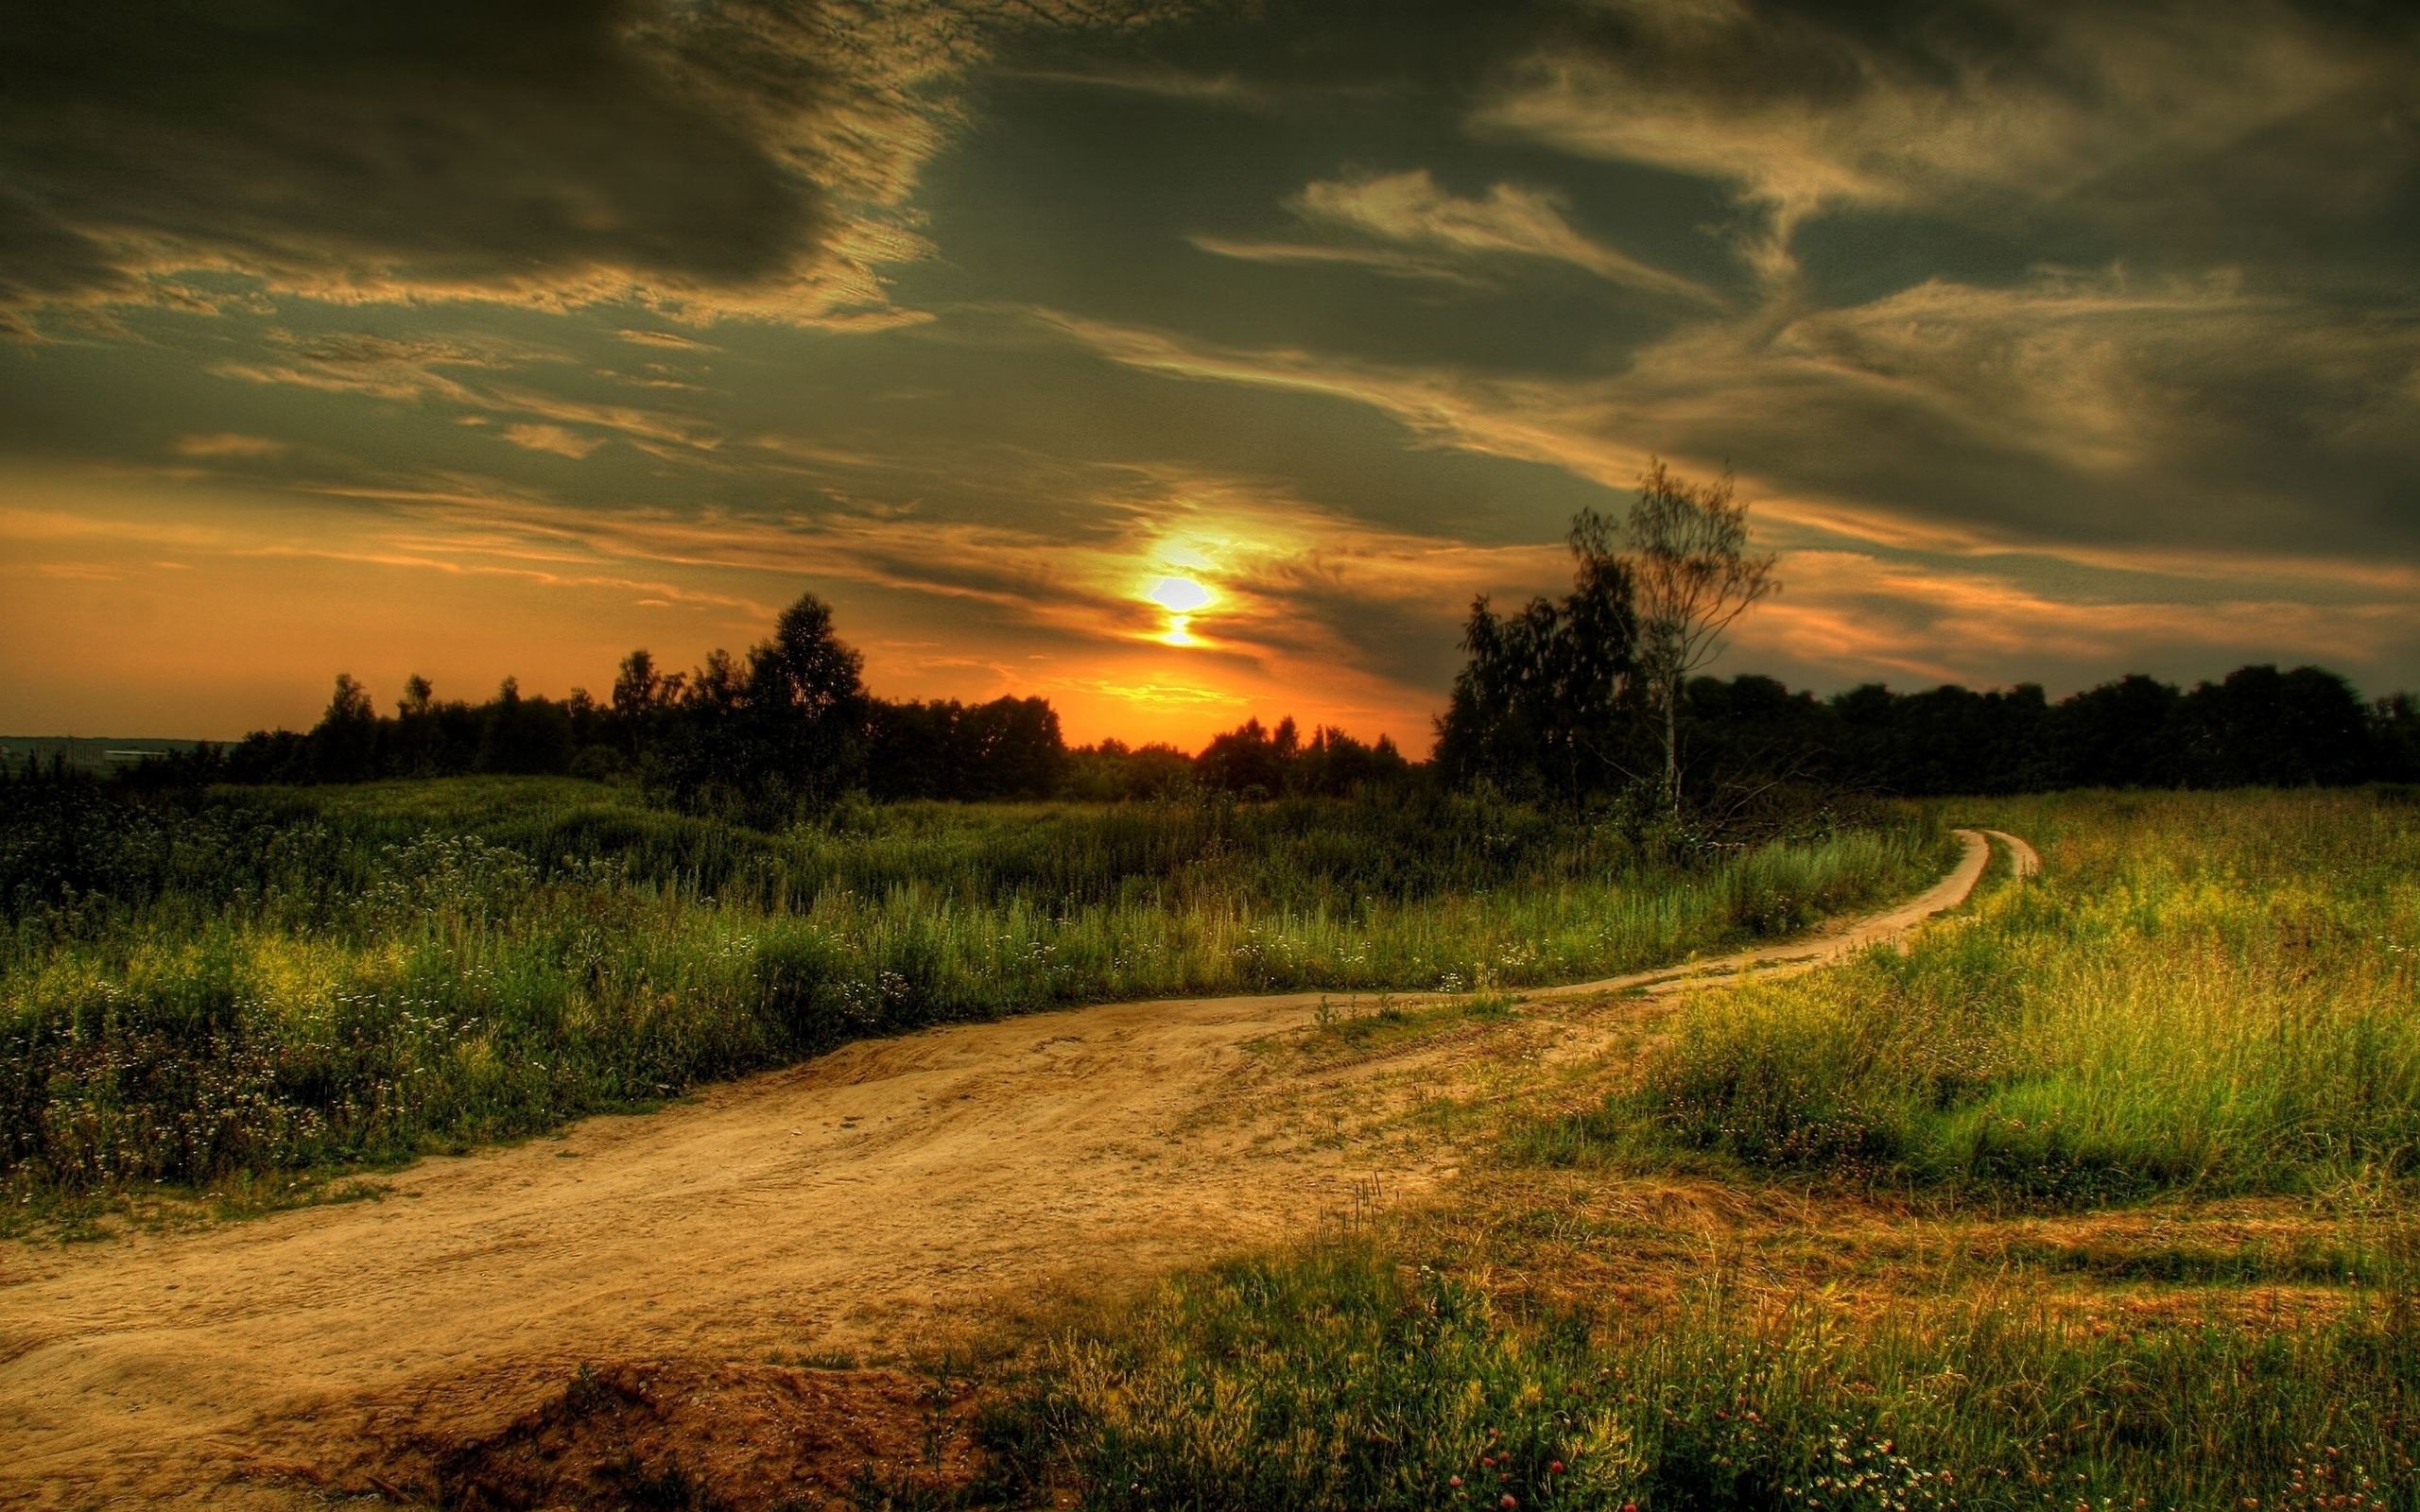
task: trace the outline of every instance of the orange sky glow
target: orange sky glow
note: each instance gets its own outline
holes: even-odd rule
[[[1333,726],[1425,754],[1475,595],[1509,608],[1568,583],[1564,533],[1582,509],[1620,517],[1652,457],[1697,480],[1731,472],[1784,589],[1740,623],[1720,667],[1811,687],[2044,684],[2055,696],[2136,670],[2188,683],[2248,662],[2319,662],[2378,696],[2420,681],[2420,21],[2400,9],[2289,0],[1942,7],[1932,25],[1796,0],[1212,5],[1187,0],[984,0],[868,8],[835,0],[631,0],[493,16],[475,8],[176,8],[136,36],[99,8],[54,8],[13,53],[26,81],[0,107],[0,733],[226,738],[316,721],[340,671],[389,705],[415,672],[451,697],[605,691],[632,648],[675,670],[752,646],[802,592],[825,597],[883,697],[1048,697],[1070,740],[1200,745],[1248,717]]]

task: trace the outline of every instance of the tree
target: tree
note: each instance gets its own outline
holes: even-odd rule
[[[2202,682],[2179,701],[2169,739],[2178,751],[2185,784],[2198,787],[2340,785],[2363,780],[2373,768],[2370,719],[2361,699],[2341,677],[2308,665],[2282,673],[2273,664],[2240,666],[2218,683]]]
[[[480,712],[480,732],[475,765],[480,771],[527,775],[558,775],[568,771],[574,748],[571,724],[564,705],[542,696],[524,698],[515,677],[508,676],[501,681],[496,697]]]
[[[379,721],[368,691],[348,674],[337,674],[331,700],[319,726],[310,734],[310,760],[315,778],[327,782],[357,782],[372,774],[379,733]]]
[[[1668,808],[1677,811],[1681,799],[1678,726],[1682,689],[1689,678],[1720,655],[1723,633],[1747,609],[1781,586],[1772,576],[1776,557],[1750,554],[1746,506],[1737,502],[1730,472],[1711,484],[1695,484],[1671,474],[1660,459],[1652,459],[1628,520],[1629,567],[1637,618],[1639,670],[1662,719],[1663,799]]]
[[[1215,736],[1196,760],[1204,783],[1212,787],[1247,796],[1273,797],[1287,791],[1288,772],[1300,754],[1300,729],[1289,714],[1271,730],[1253,716],[1235,730]]]
[[[1612,523],[1592,509],[1576,515],[1566,540],[1576,562],[1573,591],[1558,602],[1536,597],[1515,615],[1497,617],[1484,595],[1475,599],[1461,644],[1466,658],[1445,714],[1437,723],[1436,760],[1449,778],[1463,783],[1483,780],[1507,788],[1544,788],[1575,801],[1621,774],[1619,704],[1634,664],[1637,630],[1630,569],[1614,551]]]
[[[671,712],[681,704],[685,679],[681,673],[662,674],[648,650],[641,648],[630,652],[620,664],[614,683],[604,723],[625,757],[634,762],[643,758]]]
[[[2420,702],[2408,693],[2398,693],[2374,701],[2369,713],[2375,776],[2381,781],[2399,782],[2420,782]]]
[[[782,612],[771,639],[752,649],[741,699],[751,778],[770,803],[821,807],[859,783],[866,739],[866,699],[861,681],[862,655],[837,637],[829,605],[806,593]]]
[[[765,668],[775,679],[774,700],[815,721],[861,698],[862,655],[836,636],[831,608],[813,593],[805,593],[781,613],[772,639],[754,650],[752,668]]]
[[[2148,787],[2169,784],[2175,775],[2178,758],[2174,730],[2180,696],[2176,687],[2144,675],[2135,674],[2070,695],[2052,712],[2050,757],[2055,764],[2052,781],[2063,786]]]
[[[666,679],[658,672],[650,652],[639,647],[628,654],[619,666],[610,696],[610,707],[616,716],[634,723],[656,711],[666,698]]]
[[[415,673],[406,680],[404,696],[397,703],[392,744],[392,764],[401,776],[423,777],[432,775],[436,766],[437,733],[433,686],[426,677]]]
[[[969,708],[955,700],[892,702],[870,699],[867,708],[867,783],[871,796],[882,800],[908,799],[978,799],[1047,798],[1060,789],[1068,757],[1057,713],[1044,698],[1005,696]]]
[[[1059,716],[1045,698],[1004,696],[962,711],[953,741],[961,773],[956,796],[973,799],[1042,799],[1056,791],[1065,771],[1066,750]]]

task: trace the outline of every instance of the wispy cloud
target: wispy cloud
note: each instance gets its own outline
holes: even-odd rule
[[[1186,236],[1188,243],[1203,252],[1236,260],[1280,266],[1341,266],[1360,268],[1392,277],[1478,286],[1483,282],[1467,269],[1439,259],[1412,254],[1397,249],[1317,243],[1236,239],[1197,233]]]
[[[1578,231],[1567,220],[1568,199],[1554,191],[1501,181],[1479,197],[1459,197],[1442,187],[1427,169],[1311,182],[1291,202],[1291,208],[1307,222],[1458,258],[1512,256],[1563,263],[1622,285],[1708,304],[1720,304],[1719,296],[1694,281],[1651,266]]]
[[[723,349],[690,335],[654,329],[622,328],[614,333],[619,339],[634,344],[694,352],[716,352]]]
[[[1642,163],[1729,183],[1772,215],[1772,235],[1758,250],[1769,272],[1787,269],[1789,235],[1808,216],[1830,207],[1960,208],[1990,196],[2051,200],[2152,162],[2201,158],[2365,86],[2403,62],[2276,4],[2221,4],[2184,9],[2111,6],[2002,13],[1989,6],[1961,23],[1866,34],[1764,5],[1693,2],[1613,6],[1617,28],[1604,45],[1542,48],[1496,78],[1469,119],[1478,133],[1531,139],[1582,156]]]
[[[262,384],[435,406],[469,422],[497,417],[517,421],[502,434],[515,445],[579,457],[597,443],[582,430],[604,430],[648,451],[710,452],[721,443],[724,431],[714,422],[677,412],[573,399],[550,391],[532,380],[502,375],[559,359],[559,354],[508,344],[441,338],[407,340],[364,335],[279,339],[284,360],[221,362],[210,369],[218,376]],[[264,455],[222,451],[219,456]]]
[[[1167,66],[1138,67],[1089,69],[1022,69],[1003,71],[1002,77],[1023,80],[1146,95],[1164,99],[1262,112],[1273,110],[1278,102],[1274,92],[1230,72],[1201,74]]]
[[[1848,635],[1858,617],[1841,603],[1799,595],[1774,618],[1802,627],[1796,650],[1832,668],[1892,667],[1948,676],[1956,656],[1990,657],[2031,637],[2049,655],[2110,654],[2151,628],[2212,644],[2245,643],[2244,626],[2299,627],[2355,649],[2379,646],[2379,627],[2415,624],[2394,605],[2420,584],[2420,569],[2348,557],[2332,542],[2314,539],[2293,553],[2110,538],[2098,520],[2068,515],[2064,532],[2048,516],[2031,529],[1958,523],[1925,501],[1834,500],[1757,478],[1745,479],[1763,528],[1797,563],[1852,561],[1878,596],[1902,605],[1957,600],[1974,610],[1943,633],[1938,622],[1892,647],[1891,616],[1873,617],[1862,638]],[[1786,339],[1749,364],[1737,343],[1718,349],[1704,339],[1652,356],[1624,379],[1550,383],[1325,360],[1302,352],[1212,349],[1158,333],[1048,316],[1050,323],[1113,362],[1174,378],[1241,384],[1331,397],[1383,411],[1432,444],[1555,467],[1612,490],[1629,491],[1648,457],[1629,438],[1703,404],[1714,414],[1750,411],[1757,398],[1844,381],[1852,390],[1894,381],[1863,363],[1841,374],[1837,352],[1796,351],[1814,337]],[[1996,361],[1973,364],[1987,383],[1959,382],[1957,349],[1889,302],[1856,324],[1939,359],[1907,383],[1932,403],[1962,405],[1955,419],[2031,447],[2038,431],[2061,460],[2089,462],[2121,432],[2117,423],[2095,423],[2110,389],[2046,385],[2013,414],[2000,413],[2025,379]],[[2237,301],[2223,290],[2128,292],[2114,287],[2056,285],[2040,292],[2053,334],[2061,319],[2118,322],[2082,346],[2143,340],[2127,320],[2178,318],[2196,328]],[[2037,580],[2079,568],[2127,577],[2140,599],[2133,611],[2108,593],[2063,600],[2014,585],[2013,570]],[[2012,310],[2023,301],[1987,292],[1975,301],[1996,324],[2032,329]],[[2075,358],[2079,343],[2039,336],[2044,363]],[[1938,290],[1912,301],[1963,309],[1961,299]],[[1705,394],[1706,383],[1732,390],[1726,399]]]
[[[1858,552],[1803,551],[1789,557],[1789,590],[1741,626],[1738,638],[1745,657],[1782,657],[1802,666],[1840,673],[1858,669],[1928,681],[2056,680],[2063,671],[2183,660],[2207,664],[2245,660],[2368,660],[2420,636],[2420,602],[2400,596],[2327,604],[2279,596],[2247,581],[2241,595],[2062,597],[1992,572],[1881,559]]]
[[[561,425],[534,423],[520,423],[505,426],[499,433],[501,438],[511,444],[529,450],[556,455],[574,460],[583,459],[604,443],[601,438],[576,432]]]
[[[290,450],[289,444],[268,438],[230,432],[189,434],[177,438],[173,450],[181,456],[202,459],[226,458],[265,458],[277,456]]]

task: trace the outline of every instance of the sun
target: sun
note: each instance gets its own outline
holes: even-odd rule
[[[1161,576],[1150,584],[1143,596],[1174,615],[1188,615],[1201,610],[1212,602],[1214,596],[1208,588],[1193,578],[1176,576]]]
[[[1166,644],[1175,646],[1193,646],[1202,644],[1191,631],[1190,626],[1195,613],[1210,605],[1216,596],[1208,587],[1194,578],[1176,576],[1162,576],[1153,579],[1144,589],[1140,596],[1167,612],[1166,629],[1156,639]]]

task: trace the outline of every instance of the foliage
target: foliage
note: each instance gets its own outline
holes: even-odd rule
[[[1235,730],[1214,737],[1193,765],[1200,781],[1211,788],[1254,798],[1305,793],[1342,796],[1375,787],[1403,785],[1409,768],[1391,739],[1382,735],[1374,746],[1365,745],[1334,727],[1317,728],[1308,743],[1303,741],[1290,716],[1269,730],[1254,717]]]
[[[1929,925],[1905,958],[1887,949],[1804,978],[1690,996],[1634,1086],[1586,1116],[1522,1119],[1480,1182],[1477,1149],[1433,1204],[1351,1237],[1176,1277],[1139,1304],[1078,1325],[1024,1385],[1025,1452],[1088,1508],[1725,1508],[2420,1509],[2420,1236],[2410,1201],[2420,1117],[2420,1031],[2412,1028],[2420,809],[2388,794],[2079,796],[1955,813],[2037,838],[2048,863],[2042,882],[2004,881],[1969,914]],[[2035,1233],[2138,1234],[2144,1246],[2107,1289],[2011,1269]],[[1526,1194],[1535,1157],[1616,1159],[1561,1177],[1582,1211]],[[2157,1199],[2127,1218],[2007,1216],[2003,1208]],[[1705,1246],[1715,1263],[1666,1300],[1655,1272]],[[1764,1214],[1770,1247],[1740,1251],[1747,1212]],[[1805,1269],[1858,1284],[1792,1287]]]
[[[1626,523],[1632,551],[1626,559],[1637,606],[1639,671],[1649,700],[1661,716],[1663,767],[1660,789],[1667,808],[1677,809],[1682,799],[1678,712],[1684,684],[1720,653],[1722,635],[1750,607],[1779,588],[1773,556],[1751,554],[1745,505],[1737,501],[1730,473],[1710,484],[1695,484],[1673,475],[1660,459],[1652,460]]]
[[[1412,766],[1385,736],[1371,746],[1326,726],[1303,742],[1290,717],[1270,730],[1254,718],[1213,740],[1199,758],[1157,744],[1137,750],[1111,739],[1071,753],[1056,713],[1043,697],[1002,696],[984,703],[881,700],[863,690],[860,654],[838,639],[829,607],[809,593],[782,612],[771,637],[739,660],[717,648],[692,673],[665,673],[644,647],[623,659],[604,707],[578,688],[563,701],[524,696],[511,677],[484,706],[438,699],[427,679],[412,676],[391,719],[379,717],[365,688],[339,673],[326,714],[310,732],[257,731],[228,748],[206,746],[142,763],[123,775],[135,787],[330,783],[476,773],[631,778],[665,806],[773,830],[826,811],[853,793],[875,799],[1163,799],[1204,787],[1263,798],[1305,794],[1338,796],[1411,782]]]
[[[1610,525],[1591,510],[1575,517],[1567,542],[1577,564],[1572,591],[1558,601],[1535,597],[1518,613],[1499,618],[1484,594],[1474,601],[1460,645],[1467,660],[1457,677],[1447,712],[1438,720],[1436,762],[1448,780],[1462,785],[1484,782],[1512,792],[1547,794],[1570,801],[1619,790],[1630,781],[1619,758],[1626,680],[1634,669],[1637,633],[1630,569],[1612,550]]]

